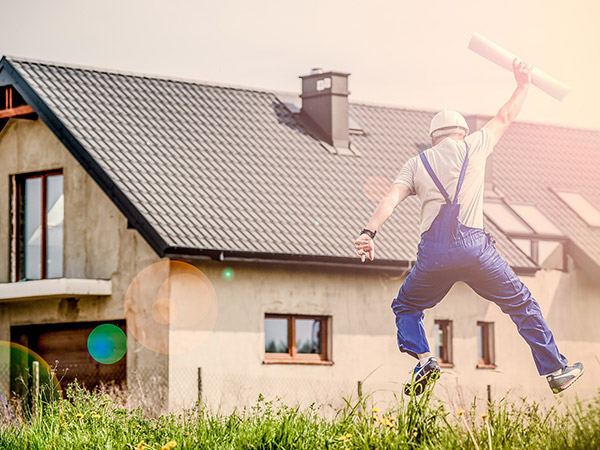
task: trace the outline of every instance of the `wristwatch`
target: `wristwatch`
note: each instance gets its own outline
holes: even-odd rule
[[[376,231],[372,231],[365,228],[360,233],[360,235],[364,234],[368,235],[371,239],[374,239],[377,232]]]

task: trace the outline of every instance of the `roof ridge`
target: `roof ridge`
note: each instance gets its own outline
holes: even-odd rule
[[[141,78],[171,82],[182,83],[231,89],[258,92],[272,94],[279,92],[284,93],[289,93],[285,91],[275,91],[271,89],[239,85],[232,83],[227,83],[215,81],[198,80],[183,77],[171,76],[130,71],[115,69],[110,69],[94,66],[83,65],[71,63],[62,63],[32,58],[27,58],[4,55],[4,58],[11,62],[36,64],[55,67],[78,70],[89,71],[130,77]]]
[[[164,81],[178,83],[182,83],[205,86],[253,92],[257,92],[274,95],[301,96],[298,92],[247,86],[215,81],[197,80],[181,77],[153,74],[147,74],[115,69],[109,69],[92,66],[81,65],[69,63],[62,63],[32,58],[17,57],[4,54],[4,58],[11,62],[19,62],[37,64],[79,70],[92,71],[102,73]],[[350,100],[350,105],[384,108],[390,110],[433,114],[439,111],[439,109],[420,108],[367,100],[357,99]],[[513,123],[530,126],[568,130],[572,130],[599,133],[600,128],[582,127],[576,127],[558,124],[522,120],[518,120]],[[491,118],[494,115],[489,115],[478,113],[462,113],[466,116],[486,116]]]

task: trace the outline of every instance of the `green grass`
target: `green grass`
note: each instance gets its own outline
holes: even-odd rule
[[[66,399],[41,404],[35,417],[31,414],[20,414],[15,421],[0,426],[0,449],[160,449],[164,448],[187,449],[270,449],[274,450],[305,449],[481,449],[600,449],[600,394],[592,401],[585,404],[577,402],[560,415],[553,409],[545,411],[537,404],[523,400],[517,403],[502,400],[489,406],[489,417],[482,417],[473,410],[460,413],[447,411],[429,390],[421,397],[398,398],[394,408],[373,413],[368,396],[359,400],[345,400],[346,406],[338,411],[334,419],[326,420],[319,413],[319,407],[314,405],[304,409],[287,406],[278,401],[267,401],[260,395],[255,406],[240,409],[229,415],[215,414],[199,407],[177,414],[147,417],[142,409],[125,410],[119,400],[104,393],[90,393],[75,385],[68,387]]]

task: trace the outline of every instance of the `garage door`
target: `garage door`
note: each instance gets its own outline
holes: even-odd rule
[[[11,340],[24,346],[34,351],[52,367],[56,369],[56,375],[63,389],[77,378],[78,383],[91,390],[102,384],[115,384],[125,388],[126,376],[126,356],[111,364],[104,364],[97,361],[90,355],[87,344],[90,333],[98,326],[108,322],[89,322],[85,323],[78,323],[18,326],[11,327]],[[11,362],[11,381],[24,369]],[[125,321],[120,321],[109,322],[125,331]]]

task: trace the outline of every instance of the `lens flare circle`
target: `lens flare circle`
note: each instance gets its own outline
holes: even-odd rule
[[[95,360],[103,364],[113,364],[122,359],[126,352],[127,348],[127,339],[125,334],[122,329],[115,325],[111,324],[102,324],[93,329],[89,334],[87,344],[89,354]]]
[[[385,176],[381,175],[375,175],[368,178],[364,183],[363,187],[365,195],[372,201],[378,204],[389,190],[392,184]]]
[[[235,272],[233,268],[227,267],[222,270],[222,278],[229,281],[230,280],[231,280],[234,278]]]
[[[128,329],[139,342],[150,350],[164,354],[181,354],[198,347],[214,328],[218,314],[217,296],[213,285],[204,273],[192,265],[178,261],[160,261],[145,268],[132,280],[126,292],[124,304],[125,314]],[[190,338],[182,339],[184,335]]]

